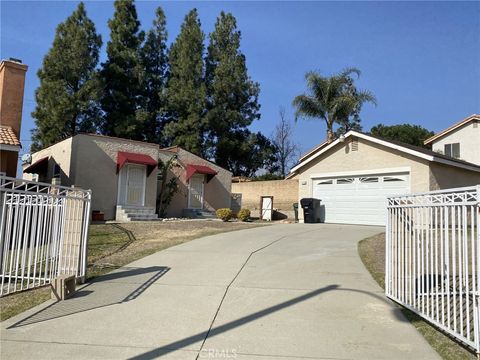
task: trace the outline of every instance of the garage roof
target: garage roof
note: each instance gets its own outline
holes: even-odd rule
[[[411,145],[396,141],[389,140],[355,131],[350,131],[345,134],[345,139],[352,137],[357,137],[389,148],[394,149],[425,160],[462,168],[473,171],[480,172],[480,166],[431,151],[431,150]],[[316,153],[312,154],[307,158],[305,160],[301,161],[291,169],[289,176],[287,178],[292,176],[300,169],[316,158],[341,142],[339,138],[328,145],[319,148]]]

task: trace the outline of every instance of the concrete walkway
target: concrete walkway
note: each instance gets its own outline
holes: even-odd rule
[[[206,358],[231,359],[438,359],[437,355],[394,306],[386,300],[381,290],[366,271],[357,254],[357,241],[383,230],[377,227],[312,224],[279,225],[245,230],[202,238],[146,257],[83,287],[75,298],[62,302],[44,304],[1,324],[1,359],[151,359],[159,357],[167,359],[198,359]]]

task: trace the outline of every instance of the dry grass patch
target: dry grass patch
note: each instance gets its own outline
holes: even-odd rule
[[[120,224],[94,224],[90,226],[88,248],[88,259],[87,278],[91,279],[109,272],[146,256],[162,250],[200,237],[261,226],[264,224],[252,223],[209,221],[184,221],[156,222],[135,222]],[[50,286],[9,295],[0,299],[0,322],[5,320],[44,302],[50,298]]]
[[[450,360],[455,360],[460,359],[470,360],[478,359],[475,355],[467,350],[449,337],[435,328],[419,316],[407,309],[399,307],[404,315],[424,337],[427,341],[443,359]],[[364,265],[378,284],[384,289],[385,287],[385,232],[360,241],[358,245],[358,251]]]

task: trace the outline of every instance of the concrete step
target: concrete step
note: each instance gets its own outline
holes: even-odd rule
[[[151,221],[158,220],[158,215],[154,214],[144,215],[146,214],[128,214],[128,217],[130,221]]]
[[[155,212],[155,208],[151,207],[131,206],[117,206],[116,217],[117,221],[149,221],[158,220],[158,216]]]
[[[127,214],[143,214],[147,215],[151,214],[155,214],[155,210],[143,210],[137,209],[139,210],[127,209],[123,209],[123,211]]]
[[[182,216],[186,218],[199,219],[211,219],[216,218],[216,214],[214,212],[206,210],[196,209],[183,209],[182,212]]]

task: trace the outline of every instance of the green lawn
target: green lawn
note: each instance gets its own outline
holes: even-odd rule
[[[424,337],[427,341],[437,352],[443,359],[454,360],[461,359],[472,360],[477,359],[476,355],[470,352],[446,335],[435,328],[416,314],[402,307],[399,307],[404,315]],[[384,289],[385,285],[385,234],[383,233],[360,241],[358,245],[358,252],[365,266],[379,285]]]

